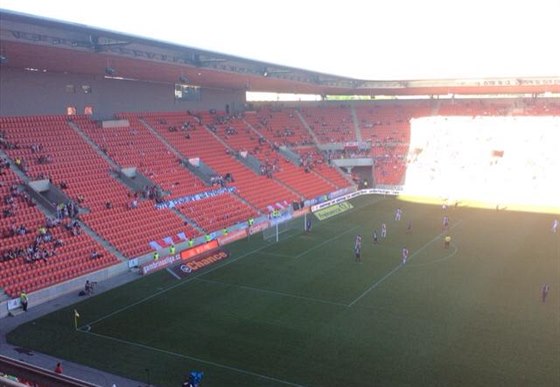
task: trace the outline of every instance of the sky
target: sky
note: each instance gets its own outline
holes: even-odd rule
[[[371,80],[451,79],[462,78],[560,76],[560,0],[337,0],[284,0],[280,1],[254,0],[186,0],[130,1],[106,0],[89,1],[73,0],[1,0],[0,8],[8,10],[110,30],[240,57],[328,74]]]

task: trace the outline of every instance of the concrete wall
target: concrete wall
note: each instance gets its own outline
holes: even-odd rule
[[[242,109],[246,100],[244,91],[201,89],[201,101],[179,101],[174,98],[174,85],[157,83],[108,79],[98,76],[25,71],[1,67],[0,72],[0,115],[66,114],[66,107],[75,106],[78,114],[84,113],[84,106],[93,106],[94,118],[100,119],[112,117],[115,112],[206,110],[213,109],[224,111],[227,104],[232,112]],[[81,88],[86,85],[91,87],[91,93],[85,93]],[[74,92],[68,91],[69,85],[73,86]]]
[[[57,298],[70,293],[75,293],[77,294],[84,289],[84,285],[86,280],[97,282],[101,282],[113,277],[130,271],[127,260],[127,262],[122,262],[105,269],[92,273],[87,274],[59,284],[54,285],[50,287],[39,290],[28,295],[29,297],[29,309],[43,303]],[[0,319],[8,316],[9,312],[7,304],[9,300],[0,301]],[[140,276],[138,273],[138,279]]]

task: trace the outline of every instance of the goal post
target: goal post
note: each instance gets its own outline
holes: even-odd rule
[[[299,232],[305,231],[305,227],[309,215],[307,213],[302,216],[295,218],[290,217],[282,216],[276,219],[270,220],[271,226],[263,231],[263,239],[270,242],[277,242]]]

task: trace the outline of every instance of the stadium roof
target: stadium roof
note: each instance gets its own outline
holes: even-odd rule
[[[81,74],[118,77],[126,79],[166,83],[187,83],[205,88],[252,91],[297,93],[331,95],[429,94],[468,93],[529,93],[560,92],[560,76],[409,80],[368,80],[332,75],[254,60],[118,32],[8,11],[0,10],[0,43],[1,67],[58,73]]]

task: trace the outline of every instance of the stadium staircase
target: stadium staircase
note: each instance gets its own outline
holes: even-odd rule
[[[197,116],[187,113],[127,113],[132,126],[105,130],[88,116],[80,116],[42,115],[19,117],[0,117],[0,128],[4,140],[13,145],[0,152],[0,156],[10,162],[10,167],[2,170],[0,194],[7,201],[0,204],[6,213],[0,220],[0,230],[4,235],[0,242],[0,253],[27,249],[36,239],[39,230],[54,213],[40,203],[29,201],[20,192],[31,182],[49,180],[50,187],[59,187],[69,199],[80,203],[79,223],[83,232],[74,236],[64,227],[71,219],[63,218],[62,225],[51,228],[53,239],[41,245],[43,249],[56,254],[27,263],[19,252],[17,257],[0,261],[0,286],[8,297],[17,297],[21,291],[35,292],[128,264],[128,260],[152,253],[149,242],[182,233],[191,238],[236,224],[256,215],[269,212],[274,206],[300,200],[300,193],[307,195],[323,194],[346,185],[337,170],[326,166],[313,141],[352,141],[360,137],[343,129],[347,123],[358,124],[362,140],[371,139],[374,145],[372,152],[377,161],[375,172],[380,184],[399,184],[403,181],[410,138],[409,119],[435,114],[446,115],[559,115],[560,105],[552,103],[515,105],[510,101],[470,101],[440,101],[385,103],[358,105],[351,109],[339,106],[302,108],[301,112],[291,108],[275,111],[265,108],[245,116],[238,124],[239,139],[219,133],[213,134],[207,127],[215,124],[216,114],[205,112]],[[236,190],[178,206],[173,210],[156,210],[154,200],[138,197],[138,209],[128,208],[134,192],[115,177],[115,171],[128,167],[134,167],[169,194],[168,198],[179,199],[187,195],[196,195],[217,187],[210,187],[180,164],[188,156],[199,157],[221,176],[231,173],[233,180],[225,185]],[[260,158],[278,157],[285,176],[280,172],[272,179],[258,175],[237,160],[231,150],[254,145],[260,135],[268,142],[257,154]],[[307,174],[280,156],[270,145],[287,146],[303,157],[313,157],[313,172]],[[181,125],[190,123],[188,130],[169,131],[169,125]],[[24,226],[28,232],[11,235],[10,230]],[[64,243],[55,249],[53,241],[58,239]],[[90,257],[93,250],[102,256],[96,259]],[[299,184],[308,186],[309,192],[304,192]],[[15,166],[16,160],[22,160],[22,167]],[[46,156],[48,161],[39,162],[39,158]],[[320,181],[314,188],[311,180]],[[386,168],[383,175],[378,164]]]
[[[235,188],[235,193],[241,197],[255,213],[259,212],[266,213],[270,211],[267,207],[281,201],[291,201],[295,195],[270,179],[258,175],[240,162],[232,153],[230,149],[216,139],[205,126],[213,121],[213,116],[208,114],[199,116],[189,115],[185,113],[155,113],[146,118],[151,126],[167,141],[175,146],[180,153],[192,157],[198,157],[223,177],[229,173],[235,180],[227,185]],[[185,122],[189,122],[189,128],[185,130],[169,131],[167,127],[174,124],[183,126]],[[167,124],[157,124],[165,120]]]
[[[320,176],[338,189],[347,187],[353,184],[349,175],[343,174],[338,167],[329,166],[325,160],[325,156],[319,149],[314,146],[293,147],[292,151],[296,152],[302,160],[309,158],[312,160],[312,165],[311,172],[315,173]]]
[[[340,106],[309,106],[301,108],[301,114],[308,125],[315,134],[318,139],[318,143],[322,144],[351,142],[356,141],[355,132],[353,126],[352,114],[350,108],[346,106]]]
[[[134,194],[111,176],[112,165],[103,158],[71,127],[66,122],[54,130],[41,130],[42,140],[33,133],[26,133],[29,138],[49,145],[44,147],[55,156],[52,163],[31,165],[30,172],[34,174],[43,173],[49,175],[55,184],[65,181],[68,185],[67,193],[74,199],[82,197],[82,206],[88,208],[91,212],[82,216],[82,220],[98,234],[106,239],[128,258],[135,257],[150,253],[149,241],[167,236],[171,233],[185,232],[189,235],[197,235],[197,231],[184,224],[183,220],[171,213],[156,210],[153,201],[138,199],[138,208],[131,210],[129,206]],[[95,127],[96,123],[85,117],[74,117],[75,123],[81,126],[87,124]],[[106,208],[109,202],[112,208]],[[109,157],[111,149],[107,149]],[[64,138],[63,143],[59,138]]]
[[[273,168],[272,177],[276,180],[290,188],[300,196],[309,199],[334,191],[336,187],[325,179],[309,170],[306,172],[303,168],[296,165],[287,159],[270,144],[269,141],[259,141],[261,135],[250,128],[243,119],[230,118],[224,123],[215,125],[216,130],[213,134],[218,137],[235,152],[242,150],[246,150],[255,157],[263,164]]]
[[[296,114],[301,122],[303,126],[308,132],[312,139],[315,144],[319,144],[320,143],[319,139],[316,134],[311,128],[302,115],[300,111],[296,110],[294,114]]]
[[[19,195],[14,198],[15,205],[3,204],[3,210],[12,209],[13,215],[3,217],[0,222],[2,232],[8,231],[12,226],[24,226],[28,231],[23,235],[17,235],[3,237],[0,244],[2,254],[22,248],[24,254],[0,262],[0,285],[10,297],[17,297],[21,291],[31,292],[110,266],[119,262],[114,254],[96,239],[92,238],[90,230],[85,227],[80,235],[73,236],[62,226],[55,227],[50,230],[52,237],[51,241],[40,243],[40,249],[49,252],[49,256],[44,259],[38,259],[27,262],[24,258],[26,251],[39,234],[38,230],[46,224],[45,219],[50,213],[42,212],[43,208],[36,204],[30,205]],[[67,153],[59,153],[53,150],[54,145],[61,142],[55,135],[67,130],[71,131],[63,116],[55,116],[46,118],[39,116],[29,117],[0,117],[1,130],[6,133],[6,138],[10,143],[17,144],[16,148],[8,149],[3,157],[9,157],[11,164],[10,169],[5,169],[0,190],[3,198],[10,195],[12,185],[19,187],[37,178],[40,173],[52,172],[53,183],[58,183],[59,170],[51,164],[61,165],[69,154],[74,152],[75,138],[70,137],[64,149]],[[53,154],[54,160],[48,164],[35,163],[35,158],[46,154]],[[16,158],[23,160],[24,169],[17,168],[14,162]],[[41,144],[43,150],[37,152],[30,150],[33,144]],[[94,250],[101,254],[101,258],[91,259],[90,254]],[[59,239],[63,242],[63,246],[55,247],[54,242]],[[64,224],[70,220],[63,219]]]
[[[360,142],[362,141],[362,139],[360,127],[360,124],[356,111],[354,104],[350,108],[351,112],[352,120],[355,136],[356,140]]]
[[[151,118],[147,119],[143,119],[144,123],[159,137],[162,142],[173,148],[177,155],[184,158],[184,160],[188,159],[188,155],[181,153],[181,151],[174,146],[169,139],[162,135],[167,127],[168,133],[170,127],[174,128],[178,128],[179,132],[186,132],[190,138],[191,130],[183,127],[192,117],[187,116],[183,113],[146,113]],[[199,161],[201,166],[203,166],[204,172],[198,171],[201,175],[200,177],[209,187],[213,185],[212,178],[221,175],[210,167],[210,166],[201,159]],[[243,204],[253,210],[253,214],[258,214],[260,211],[236,192],[232,192]],[[187,169],[198,169],[198,167],[194,167],[187,165]],[[172,143],[176,144],[177,138]],[[183,141],[188,138],[183,137]],[[208,211],[215,211],[211,209],[208,209]],[[161,123],[165,121],[165,125]],[[191,129],[196,127],[194,125]]]
[[[316,136],[296,109],[289,108],[281,111],[274,111],[269,109],[263,108],[256,114],[246,115],[245,121],[258,135],[263,137],[272,146],[287,146],[292,152],[299,153],[297,149],[303,147],[315,146]],[[310,172],[328,184],[333,185],[336,189],[353,185],[350,181],[345,178],[338,168],[331,169],[323,168],[312,168]],[[288,133],[286,127],[290,130]]]

